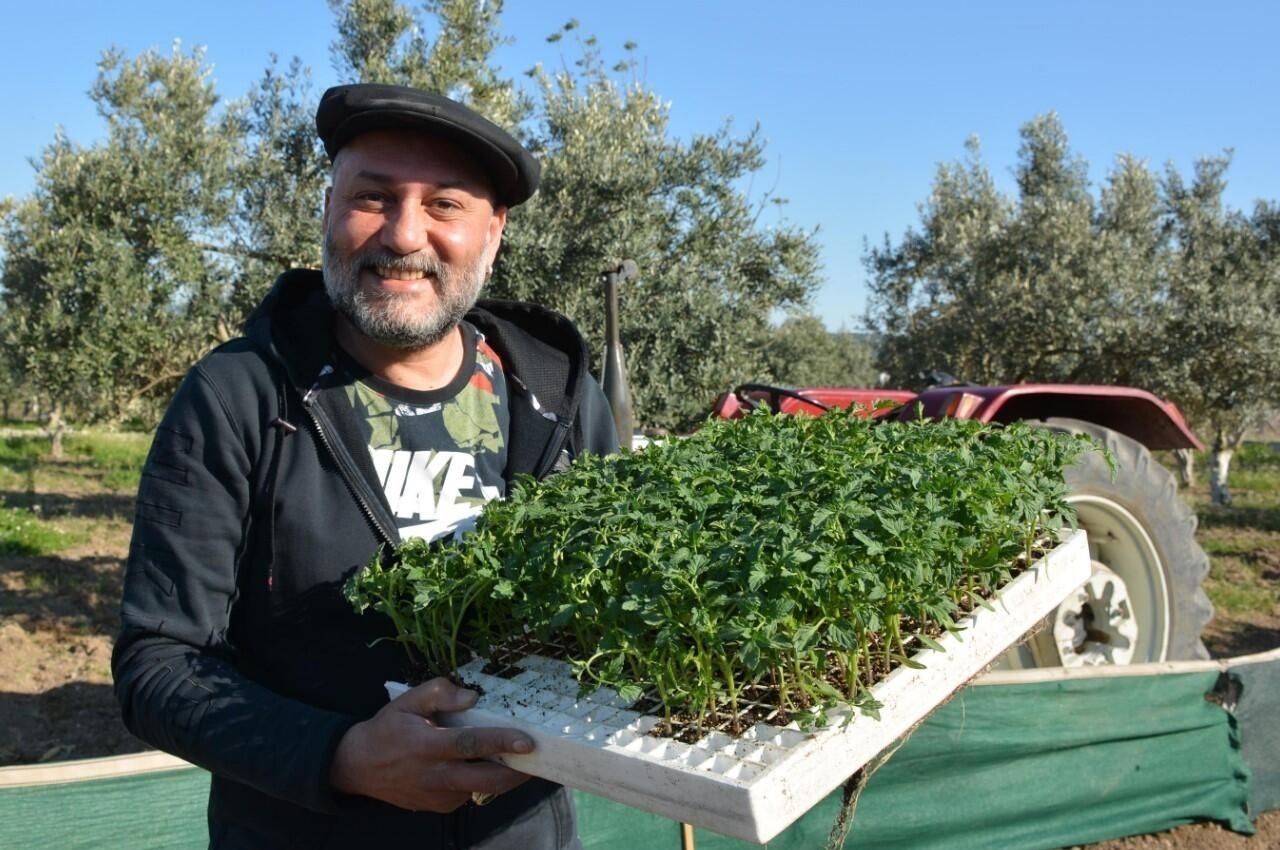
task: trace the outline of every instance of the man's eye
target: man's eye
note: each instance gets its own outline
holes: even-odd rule
[[[380,204],[386,202],[387,197],[384,193],[378,192],[369,191],[359,193],[355,195],[355,200],[359,202],[370,204]]]

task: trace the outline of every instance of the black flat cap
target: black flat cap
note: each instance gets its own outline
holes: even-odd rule
[[[474,156],[486,169],[494,186],[497,203],[506,206],[515,206],[527,200],[537,190],[540,174],[540,163],[510,134],[466,107],[445,97],[408,87],[370,84],[354,84],[329,88],[323,95],[316,113],[316,128],[331,161],[342,147],[361,133],[377,129],[419,129],[446,137]]]

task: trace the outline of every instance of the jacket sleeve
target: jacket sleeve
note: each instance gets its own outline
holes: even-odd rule
[[[574,426],[575,453],[588,452],[603,455],[615,453],[619,450],[619,439],[610,406],[598,382],[588,374],[584,381],[584,385]]]
[[[143,740],[216,773],[319,812],[336,810],[342,798],[328,786],[328,768],[337,743],[357,718],[322,710],[288,699],[253,681],[238,668],[228,634],[232,611],[237,599],[237,564],[245,549],[253,476],[267,419],[242,413],[238,422],[226,393],[210,377],[205,360],[187,376],[159,427],[143,470],[124,584],[121,632],[111,658],[116,692],[127,728]],[[221,386],[240,384],[242,396],[252,391],[249,381],[221,382]]]

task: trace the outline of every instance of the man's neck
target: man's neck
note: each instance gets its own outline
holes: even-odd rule
[[[456,376],[464,361],[463,341],[460,329],[455,326],[440,342],[422,349],[409,351],[384,345],[362,334],[343,316],[338,315],[335,329],[338,342],[349,355],[373,375],[397,386],[412,390],[434,390],[449,384]]]

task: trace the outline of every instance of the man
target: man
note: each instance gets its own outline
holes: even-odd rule
[[[246,335],[205,357],[187,376],[157,432],[140,487],[113,669],[125,722],[139,737],[212,771],[209,824],[212,847],[569,848],[579,846],[567,791],[486,760],[498,754],[530,752],[532,741],[511,729],[438,728],[434,716],[470,706],[476,695],[437,678],[388,703],[382,684],[405,677],[407,657],[382,614],[355,615],[341,587],[378,549],[410,536],[436,538],[464,532],[485,501],[502,496],[518,474],[546,476],[583,451],[612,452],[617,440],[604,398],[589,374],[585,344],[567,320],[534,305],[476,300],[498,250],[508,209],[536,192],[539,163],[507,133],[448,99],[401,87],[356,85],[326,91],[317,113],[317,127],[334,167],[324,202],[324,273],[298,269],[284,274],[246,324]]]

